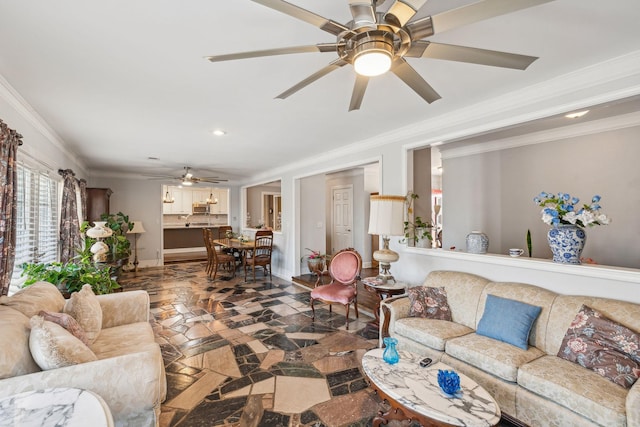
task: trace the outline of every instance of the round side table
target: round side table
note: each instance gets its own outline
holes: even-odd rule
[[[380,309],[380,302],[385,299],[393,296],[405,294],[407,285],[401,282],[397,282],[393,284],[387,284],[383,282],[375,277],[368,277],[361,280],[365,289],[370,292],[375,293],[378,299],[374,313],[375,317],[374,321],[370,322],[370,327],[379,330],[379,325],[380,317],[379,313]]]
[[[41,390],[24,392],[15,395],[0,399],[0,425],[12,425],[24,427],[58,426],[71,427],[114,427],[114,422],[110,411],[107,405],[101,397],[91,391],[74,388],[52,388]]]

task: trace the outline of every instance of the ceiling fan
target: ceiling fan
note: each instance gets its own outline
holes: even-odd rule
[[[311,24],[335,36],[337,42],[210,56],[204,57],[212,62],[299,53],[318,52],[335,52],[339,56],[334,61],[280,94],[277,98],[284,99],[333,71],[349,64],[355,67],[356,79],[348,111],[356,110],[360,108],[370,77],[382,74],[390,70],[429,104],[441,97],[408,63],[405,58],[432,58],[523,70],[527,68],[537,57],[462,46],[430,42],[423,39],[454,28],[545,3],[554,0],[484,0],[434,15],[410,21],[428,0],[395,0],[386,12],[378,12],[377,7],[386,0],[347,0],[353,19],[344,25],[282,0],[251,0],[265,6]]]
[[[226,179],[222,179],[218,177],[196,177],[191,171],[192,167],[184,166],[184,172],[181,176],[161,175],[153,175],[152,178],[155,179],[172,179],[180,181],[182,185],[189,186],[203,182],[206,183],[217,183],[229,181]]]

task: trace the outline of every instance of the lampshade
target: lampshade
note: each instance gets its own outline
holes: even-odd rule
[[[404,210],[405,196],[381,195],[372,195],[370,199],[370,214],[369,229],[368,233],[373,235],[392,236],[399,236],[404,235]]]
[[[127,234],[139,234],[144,233],[146,232],[141,221],[133,221],[134,225],[132,229],[127,231]]]

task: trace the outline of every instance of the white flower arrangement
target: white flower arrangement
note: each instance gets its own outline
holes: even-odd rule
[[[590,227],[598,225],[607,225],[612,221],[608,216],[600,212],[601,207],[599,204],[601,198],[598,194],[592,197],[591,204],[583,204],[582,207],[576,208],[580,202],[579,198],[570,196],[568,193],[558,193],[556,196],[550,193],[542,192],[533,199],[536,204],[543,207],[541,214],[541,218],[543,222],[549,225],[556,226],[562,224],[567,224],[576,225],[581,228]]]

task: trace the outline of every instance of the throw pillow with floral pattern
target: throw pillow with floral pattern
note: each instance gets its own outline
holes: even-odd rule
[[[561,358],[578,364],[593,371],[628,390],[640,376],[640,334],[606,317],[601,313],[583,304],[566,333],[557,356]]]
[[[420,286],[407,289],[407,293],[410,301],[410,307],[409,316],[451,321],[452,319],[450,308],[448,304],[446,291],[444,287],[430,287]]]

